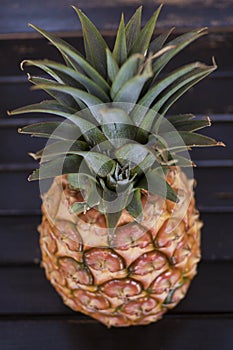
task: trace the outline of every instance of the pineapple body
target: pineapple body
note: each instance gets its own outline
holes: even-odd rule
[[[199,215],[195,207],[192,187],[192,183],[179,168],[171,168],[167,176],[168,181],[175,190],[183,193],[183,198],[189,198],[190,202],[186,211],[181,210],[184,205],[184,201],[175,204],[158,196],[151,196],[145,191],[141,194],[144,205],[143,217],[141,223],[136,223],[125,209],[121,216],[112,243],[108,244],[108,232],[104,215],[94,208],[80,214],[70,214],[69,208],[76,200],[80,201],[80,193],[70,189],[65,175],[56,177],[49,191],[44,195],[43,219],[39,229],[43,263],[47,277],[69,307],[97,319],[108,326],[119,326],[142,325],[157,321],[169,309],[173,308],[185,295],[191,280],[196,273],[197,264],[200,259],[200,226]]]
[[[30,175],[29,180],[39,180],[54,179],[51,187],[43,197],[43,219],[39,229],[43,263],[47,276],[67,305],[96,319],[109,326],[141,325],[156,321],[169,309],[174,307],[184,296],[192,279],[196,273],[197,264],[200,259],[200,232],[201,224],[195,205],[192,180],[188,180],[181,168],[192,168],[193,164],[186,151],[195,147],[224,145],[211,138],[198,133],[199,129],[210,126],[209,116],[198,120],[191,114],[168,115],[168,111],[175,102],[192,87],[216,69],[215,61],[209,66],[199,62],[190,63],[164,74],[160,74],[169,62],[188,45],[206,33],[206,28],[195,30],[170,40],[171,30],[152,38],[161,5],[142,28],[142,10],[140,6],[126,24],[122,14],[113,49],[109,47],[97,28],[80,9],[74,7],[82,24],[85,55],[57,36],[34,25],[30,25],[53,44],[61,54],[64,63],[59,63],[52,60],[24,60],[20,66],[35,67],[46,73],[46,77],[27,75],[35,89],[44,89],[51,99],[13,110],[8,114],[41,113],[64,118],[63,122],[47,121],[22,127],[19,132],[49,139],[45,147],[32,155],[41,165]]]

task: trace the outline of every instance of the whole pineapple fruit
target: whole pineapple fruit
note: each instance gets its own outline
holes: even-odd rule
[[[43,196],[43,219],[39,229],[43,263],[46,275],[68,306],[93,317],[109,326],[123,326],[147,324],[158,320],[168,309],[172,308],[183,298],[196,271],[197,264],[200,259],[200,223],[193,196],[193,180],[187,178],[181,167],[193,167],[185,150],[195,146],[214,146],[221,143],[193,131],[210,125],[209,117],[197,120],[192,114],[168,116],[167,112],[174,102],[190,88],[213,71],[217,66],[207,66],[199,62],[188,64],[167,74],[160,76],[162,70],[173,57],[189,44],[207,32],[205,28],[186,33],[166,43],[171,31],[165,32],[151,41],[160,7],[141,30],[141,6],[126,24],[122,15],[113,50],[109,49],[101,34],[81,10],[74,7],[82,24],[85,53],[85,58],[73,47],[53,34],[31,25],[59,50],[64,60],[63,64],[48,60],[25,60],[22,65],[40,67],[49,77],[28,76],[35,89],[44,89],[53,99],[14,110],[11,114],[29,113],[33,112],[65,117],[65,122],[53,121],[26,126],[18,131],[52,140],[43,150],[32,155],[36,159],[40,159],[41,167],[30,176],[30,180],[55,178],[50,188]]]

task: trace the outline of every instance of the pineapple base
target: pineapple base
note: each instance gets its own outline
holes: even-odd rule
[[[178,168],[170,168],[167,178],[170,185],[177,191],[182,194],[183,200],[176,204],[156,196],[149,196],[146,190],[142,192],[142,202],[144,206],[144,214],[141,223],[136,223],[126,210],[122,213],[113,242],[109,243],[105,219],[104,215],[93,208],[79,215],[70,213],[69,208],[71,204],[80,199],[80,192],[70,190],[65,176],[56,177],[50,189],[43,197],[43,219],[39,228],[42,257],[42,263],[47,277],[63,299],[64,303],[74,310],[81,312],[98,320],[109,327],[116,326],[144,325],[158,320],[168,310],[174,307],[185,295],[192,279],[196,275],[197,264],[200,259],[200,229],[202,225],[199,219],[199,214],[195,207],[193,189],[193,182],[187,179],[184,173]],[[184,202],[185,198],[189,203],[184,213]]]

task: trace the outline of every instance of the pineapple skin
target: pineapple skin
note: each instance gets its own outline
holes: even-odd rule
[[[108,233],[104,215],[93,208],[84,213],[78,215],[69,213],[69,206],[81,197],[79,192],[70,189],[65,175],[55,178],[52,185],[43,198],[43,219],[39,227],[42,256],[42,265],[45,269],[47,277],[63,299],[64,303],[72,309],[81,312],[98,320],[109,327],[114,326],[118,327],[134,325],[145,325],[158,320],[169,309],[173,308],[185,295],[192,279],[196,275],[197,264],[200,259],[200,229],[202,224],[195,206],[193,190],[193,181],[187,179],[185,174],[178,168],[173,168],[168,171],[167,180],[171,186],[182,193],[184,198],[189,198],[190,202],[184,216],[182,208],[182,200],[176,205],[168,200],[164,200],[157,196],[149,196],[145,190],[142,194],[142,201],[144,205],[144,215],[141,223],[136,223],[125,209],[122,214],[111,247],[108,242]]]

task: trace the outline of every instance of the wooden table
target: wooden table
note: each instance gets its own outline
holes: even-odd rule
[[[232,99],[233,83],[233,1],[200,1],[196,0],[164,1],[165,5],[158,24],[157,32],[175,25],[177,34],[197,27],[210,26],[210,34],[202,38],[177,57],[170,69],[193,60],[200,60],[210,64],[213,54],[219,66],[218,70],[183,97],[169,113],[191,112],[200,115],[209,114],[213,121],[213,127],[204,132],[228,144],[226,148],[203,149],[192,152],[193,160],[199,165],[194,174],[198,182],[197,190],[197,203],[205,224],[202,235],[202,261],[199,266],[199,272],[193,283],[187,296],[176,309],[167,314],[162,321],[148,326],[119,329],[109,329],[87,317],[73,312],[63,305],[60,298],[46,280],[43,271],[40,267],[40,254],[36,229],[40,221],[40,204],[38,183],[28,183],[26,179],[32,168],[36,166],[27,155],[27,151],[35,151],[43,146],[43,141],[17,135],[17,128],[31,122],[41,121],[43,116],[7,117],[6,110],[41,100],[45,95],[40,92],[31,92],[24,73],[19,71],[19,62],[26,58],[58,58],[56,51],[25,25],[30,21],[42,27],[59,33],[77,47],[81,48],[80,24],[68,5],[74,3],[79,5],[97,24],[110,44],[122,9],[128,17],[141,1],[106,1],[82,1],[48,0],[43,2],[35,0],[9,1],[1,0],[0,5],[0,179],[1,186],[0,210],[0,350],[69,350],[108,349],[202,350],[231,350],[233,346],[233,195],[233,103]],[[144,19],[148,18],[157,5],[158,1],[144,1]]]

